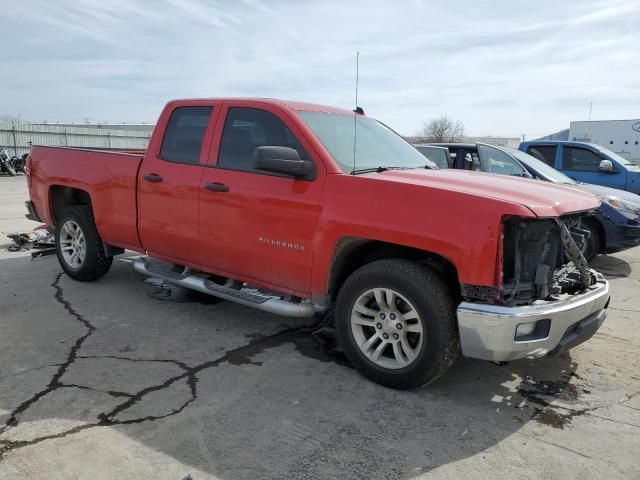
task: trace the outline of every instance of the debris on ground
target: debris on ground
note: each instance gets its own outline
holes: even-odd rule
[[[32,253],[32,257],[34,257],[48,254],[50,251],[55,252],[55,240],[54,235],[49,229],[48,225],[41,225],[33,230],[8,234],[6,235],[15,243],[7,248],[9,251],[16,252],[26,250],[36,249],[40,251]]]

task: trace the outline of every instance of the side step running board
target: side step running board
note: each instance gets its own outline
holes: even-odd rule
[[[268,312],[289,317],[312,317],[316,312],[316,308],[312,302],[305,300],[298,303],[289,302],[276,297],[263,295],[254,290],[229,288],[189,273],[189,269],[185,269],[182,273],[167,269],[161,265],[156,265],[144,259],[136,259],[133,263],[134,270],[143,274],[159,278],[167,282],[204,293]]]

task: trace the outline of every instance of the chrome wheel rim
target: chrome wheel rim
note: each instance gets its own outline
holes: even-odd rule
[[[69,220],[62,225],[59,237],[59,242],[62,256],[66,264],[73,269],[77,269],[81,267],[86,257],[86,242],[84,234],[79,225],[75,221]]]
[[[358,297],[352,308],[351,315],[351,331],[354,339],[361,352],[368,360],[381,367],[389,369],[399,369],[411,365],[417,358],[422,347],[424,336],[422,324],[417,310],[405,297],[395,290],[387,288],[374,288],[366,291]]]

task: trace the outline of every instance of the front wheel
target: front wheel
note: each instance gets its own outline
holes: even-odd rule
[[[13,166],[8,163],[7,163],[6,167],[7,173],[11,176],[16,176],[16,171],[13,167]]]
[[[585,241],[582,250],[583,255],[587,261],[587,262],[591,262],[602,250],[602,242],[598,228],[591,222],[583,224],[583,228],[590,232],[589,238]]]
[[[402,389],[414,388],[432,382],[443,374],[453,364],[459,353],[459,343],[456,328],[455,307],[447,288],[439,276],[434,272],[413,262],[397,259],[376,261],[362,267],[352,274],[341,288],[336,305],[336,329],[341,346],[351,363],[366,377],[385,386]]]
[[[66,274],[75,280],[84,281],[94,281],[105,275],[110,269],[113,258],[106,256],[103,243],[98,234],[90,207],[86,206],[77,206],[66,209],[61,220],[56,223],[55,236],[56,251],[59,262]]]

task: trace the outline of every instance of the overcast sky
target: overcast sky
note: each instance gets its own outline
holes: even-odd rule
[[[359,102],[368,114],[379,118],[403,134],[412,134],[425,121],[444,113],[464,123],[467,134],[534,137],[568,127],[571,120],[586,120],[593,99],[592,119],[640,118],[640,0],[604,1],[376,1],[257,1],[168,0],[164,1],[102,0],[4,0],[0,14],[3,36],[0,58],[0,115],[13,115],[29,121],[112,121],[153,122],[166,100],[179,97],[248,96],[278,97],[354,108],[355,52],[360,50],[360,79]]]

